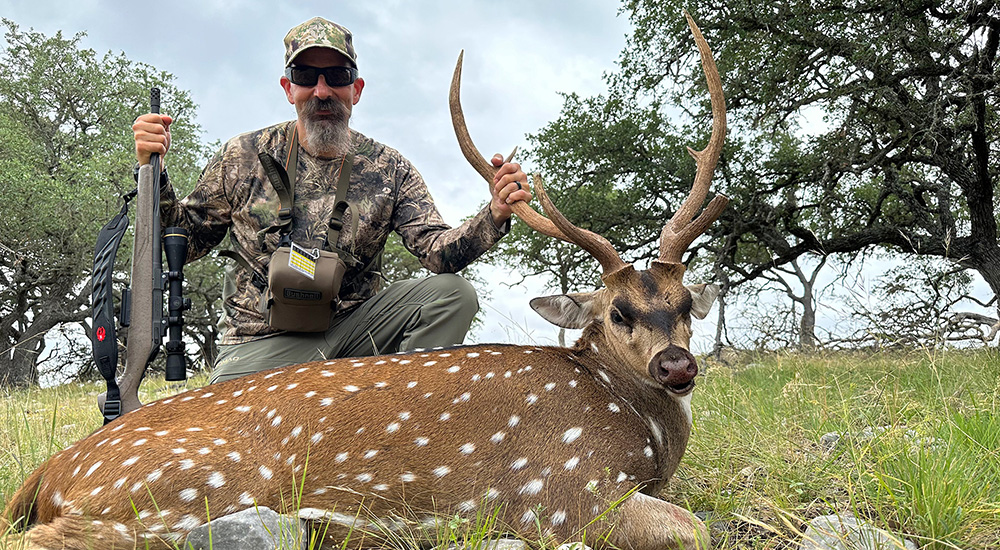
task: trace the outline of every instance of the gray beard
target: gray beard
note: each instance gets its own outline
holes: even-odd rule
[[[343,156],[349,150],[351,143],[349,124],[351,112],[342,102],[334,98],[323,100],[315,97],[304,103],[296,105],[299,118],[303,123],[305,134],[305,143],[308,147],[310,153],[318,156],[331,157]],[[331,111],[330,115],[320,116],[315,113],[322,110]]]

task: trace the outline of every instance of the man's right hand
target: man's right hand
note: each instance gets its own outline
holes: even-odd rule
[[[172,117],[165,115],[150,113],[137,118],[133,126],[136,156],[140,166],[149,163],[150,155],[154,153],[159,153],[161,157],[161,167],[166,167],[162,160],[170,147],[170,134],[169,127],[172,122]]]

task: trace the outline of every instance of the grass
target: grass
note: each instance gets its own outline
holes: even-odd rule
[[[729,365],[706,363],[693,401],[694,427],[685,458],[663,497],[690,510],[708,512],[715,549],[797,549],[809,518],[839,512],[852,514],[928,550],[948,549],[981,550],[997,548],[1000,537],[1000,354],[995,350],[925,353],[804,355],[780,353],[767,356],[748,356]],[[0,417],[0,504],[5,503],[31,470],[52,453],[89,434],[101,424],[94,402],[103,385],[87,384],[7,393]],[[444,520],[438,538],[441,542],[480,541],[488,534],[489,516],[479,525]],[[178,391],[153,378],[144,382],[142,400],[146,402]],[[821,438],[832,431],[841,437],[832,449],[822,445]],[[188,381],[190,388],[208,382],[204,377]]]

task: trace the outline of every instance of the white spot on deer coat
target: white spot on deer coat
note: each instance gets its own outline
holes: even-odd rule
[[[608,410],[614,413],[619,413],[621,410],[619,406],[615,403],[611,401],[608,405]]]
[[[241,454],[238,452],[234,451],[227,454],[228,458],[235,462],[240,462],[241,460]]]
[[[218,488],[222,487],[225,483],[225,478],[223,473],[219,472],[212,472],[209,476],[206,484],[214,488]]]
[[[643,451],[645,456],[649,458],[653,458],[653,451],[651,447],[650,446],[646,446]]]
[[[456,366],[449,367],[446,371],[447,372],[451,374],[452,374],[456,373],[460,371],[460,367],[456,365]]]
[[[505,437],[505,433],[501,431],[497,432],[490,438],[493,443],[497,444],[501,443],[504,439]]]
[[[180,491],[179,496],[181,500],[186,502],[190,502],[196,499],[198,495],[198,490],[194,488],[188,488]]]
[[[85,478],[88,477],[102,465],[103,463],[102,461],[98,461],[87,470],[87,471],[84,475]]]
[[[127,477],[122,477],[115,482],[113,486],[114,489],[120,489],[127,481]]]
[[[370,482],[373,478],[373,476],[369,473],[363,473],[356,476],[356,480],[360,482],[365,483]]]
[[[470,352],[466,354],[467,357],[474,358],[479,356],[480,354],[476,352]]]
[[[627,480],[628,476],[623,472],[619,472],[618,477],[617,475],[616,481],[617,483],[621,483]]]
[[[272,424],[273,427],[276,427],[280,425],[282,421],[282,416],[278,415],[273,419]]]
[[[400,479],[402,482],[407,483],[415,481],[418,478],[413,474],[409,472],[401,474]]]
[[[240,412],[245,413],[250,412],[251,408],[252,407],[246,406],[238,406],[233,409],[237,411],[238,412]]]
[[[458,504],[457,509],[461,512],[470,512],[475,510],[477,505],[475,501],[470,499],[462,502]]]
[[[373,458],[378,454],[378,450],[368,450],[363,456],[364,459],[369,459]]]
[[[273,474],[272,470],[263,465],[259,467],[259,472],[261,476],[268,480],[272,478]]]
[[[535,479],[521,487],[518,494],[523,494],[534,495],[538,494],[543,489],[544,485],[544,481],[541,479]]]
[[[349,455],[347,452],[342,452],[338,454],[337,454],[335,458],[335,461],[339,463],[346,461]]]
[[[148,474],[146,478],[147,482],[151,483],[156,481],[162,477],[163,472],[161,469],[157,469]]]
[[[357,392],[361,389],[357,386],[353,385],[348,385],[343,387],[344,390],[352,393]]]
[[[320,401],[320,406],[327,406],[331,405],[334,401],[332,398],[325,398]]]
[[[580,437],[582,433],[582,428],[578,427],[575,427],[570,429],[565,432],[562,439],[564,443],[571,443]]]
[[[444,412],[439,416],[439,420],[442,421],[446,421],[450,419],[452,415],[448,412]]]
[[[186,460],[181,460],[179,463],[179,469],[182,470],[186,470],[190,469],[194,467],[194,461],[189,459],[184,459]]]
[[[187,514],[183,516],[178,522],[173,525],[173,529],[176,529],[185,531],[189,531],[203,524],[203,522],[193,515]]]
[[[538,401],[538,396],[534,394],[529,394],[526,398],[525,400],[528,405],[532,405]]]
[[[530,509],[525,511],[521,518],[521,522],[525,524],[529,524],[534,523],[537,516],[535,510]]]
[[[255,501],[254,497],[247,492],[243,492],[239,498],[239,504],[246,506],[250,506],[254,505]]]
[[[528,462],[526,458],[522,457],[515,460],[511,465],[511,469],[516,471],[522,469],[526,466]]]
[[[441,478],[451,472],[451,468],[447,466],[439,466],[432,471],[435,477]]]
[[[133,444],[133,446],[139,446],[145,444],[147,441],[147,439],[137,439]]]
[[[476,448],[474,444],[470,443],[466,443],[459,448],[460,452],[467,455],[472,453],[474,452]]]
[[[91,491],[90,496],[95,496],[100,493],[103,489],[103,486],[100,486]]]
[[[556,383],[547,383],[545,386],[545,390],[547,391],[551,391],[555,389],[556,385]]]
[[[519,424],[520,420],[520,417],[516,415],[512,416],[511,416],[508,422],[508,426],[511,427],[515,427]]]
[[[396,422],[392,422],[386,426],[386,431],[389,433],[393,433],[399,430],[400,428],[400,424]]]
[[[310,439],[313,444],[318,443],[323,438],[323,434],[319,432],[316,432]]]
[[[564,470],[572,470],[578,465],[580,461],[579,457],[574,457],[566,461],[564,465]]]
[[[553,526],[558,526],[563,524],[566,520],[567,515],[565,510],[558,510],[552,515],[551,522]]]
[[[373,490],[383,492],[388,490],[389,488],[390,487],[386,484],[377,484],[372,487]]]
[[[418,446],[424,446],[428,445],[429,441],[429,439],[425,437],[417,437],[414,442]]]

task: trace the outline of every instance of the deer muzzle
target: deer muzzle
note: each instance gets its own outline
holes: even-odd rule
[[[695,385],[694,379],[698,372],[697,362],[689,351],[675,345],[671,345],[657,353],[649,363],[649,372],[651,377],[672,393],[679,395],[685,395],[691,392]]]

